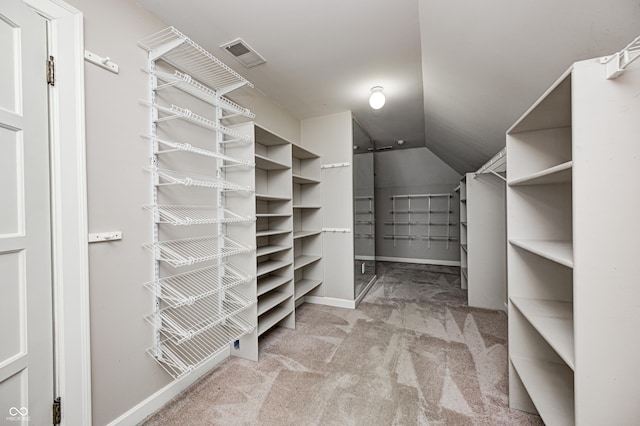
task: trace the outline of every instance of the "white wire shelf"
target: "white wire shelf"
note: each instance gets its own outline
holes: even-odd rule
[[[167,338],[158,345],[150,347],[147,351],[172,376],[177,379],[189,373],[194,369],[227,348],[230,343],[253,331],[256,328],[238,316],[227,319],[224,323],[210,329],[179,345]]]
[[[256,219],[251,216],[241,216],[227,209],[214,206],[182,205],[158,205],[156,206],[143,206],[148,210],[154,213],[154,218],[157,223],[166,223],[178,226],[185,226],[205,224],[240,223],[247,222],[251,222]]]
[[[403,199],[424,198],[433,198],[442,197],[451,198],[454,196],[450,193],[441,193],[439,194],[415,194],[397,195],[393,195],[388,198],[393,199]]]
[[[179,267],[222,258],[239,254],[251,252],[254,249],[242,245],[225,236],[207,236],[180,240],[162,241],[145,244],[143,246],[154,253],[156,260],[165,262],[174,267]]]
[[[253,138],[248,135],[243,135],[236,131],[220,124],[215,121],[206,118],[194,113],[189,109],[180,107],[174,104],[169,107],[161,105],[156,104],[152,105],[161,113],[155,121],[157,123],[174,119],[181,119],[209,130],[220,132],[225,135],[233,138],[234,139],[225,140],[221,143],[242,142],[253,143]],[[150,103],[146,103],[147,105],[151,105]]]
[[[172,185],[179,185],[201,187],[214,188],[227,191],[236,191],[253,192],[253,187],[235,184],[213,176],[198,175],[184,172],[151,167],[147,169],[152,173],[157,176],[156,183],[157,186]]]
[[[182,306],[178,308],[167,307],[145,317],[152,325],[156,326],[160,332],[176,343],[180,344],[222,323],[229,318],[241,312],[255,303],[250,301],[231,288],[223,292],[218,292],[208,297],[200,299],[191,304]]]
[[[166,62],[190,74],[214,90],[225,93],[245,85],[253,87],[251,83],[175,28],[170,27],[142,39],[138,44],[150,53],[150,59],[155,60],[161,58]]]
[[[157,151],[155,154],[164,154],[178,151],[191,153],[203,156],[220,159],[232,164],[251,167],[255,166],[254,162],[234,158],[226,155],[196,147],[188,143],[183,143],[164,140],[155,136],[147,135],[143,135],[143,137],[156,142],[160,145],[167,148],[167,149]]]
[[[169,306],[176,308],[185,305],[192,304],[201,299],[252,280],[253,276],[228,263],[223,263],[220,265],[210,266],[185,273],[158,279],[144,284],[146,288],[153,292],[159,297]]]
[[[167,87],[175,87],[211,105],[220,107],[227,111],[232,112],[234,116],[239,115],[250,118],[255,118],[255,115],[248,109],[241,106],[227,98],[218,94],[213,90],[197,81],[188,74],[175,70],[174,74],[158,71],[153,72],[158,78],[166,83],[159,86],[155,90],[161,90]],[[222,118],[232,118],[229,115]]]

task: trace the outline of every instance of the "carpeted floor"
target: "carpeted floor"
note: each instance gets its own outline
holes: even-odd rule
[[[260,361],[256,363],[232,357],[143,423],[143,425],[413,425],[543,425],[540,417],[508,409],[507,346],[507,319],[504,313],[466,307],[466,291],[459,289],[459,268],[382,262],[378,264],[378,281],[355,311],[305,303],[296,312],[297,330],[277,327],[261,338]]]

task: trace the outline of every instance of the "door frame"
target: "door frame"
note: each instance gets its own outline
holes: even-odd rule
[[[81,12],[61,0],[22,0],[49,21],[49,51],[55,57],[56,85],[50,89],[51,210],[53,285],[54,306],[53,310],[55,394],[62,397],[62,425],[91,424],[91,383],[89,307],[87,196],[85,143],[84,62],[83,17]]]

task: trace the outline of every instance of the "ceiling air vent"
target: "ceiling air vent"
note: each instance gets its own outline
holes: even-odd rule
[[[253,49],[243,40],[240,37],[234,40],[220,45],[220,47],[230,54],[243,65],[248,68],[250,68],[265,63],[266,61],[262,56]]]

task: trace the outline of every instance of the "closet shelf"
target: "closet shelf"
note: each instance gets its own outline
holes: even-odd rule
[[[269,260],[267,261],[261,262],[257,264],[257,277],[259,278],[266,274],[270,273],[287,266],[291,265],[290,261]]]
[[[520,178],[514,179],[508,182],[508,186],[529,185],[553,184],[560,183],[570,183],[572,179],[572,170],[573,162],[569,161],[555,166]]]
[[[307,159],[320,158],[320,156],[312,152],[305,149],[300,146],[293,143],[291,144],[292,148],[292,156],[299,159]]]
[[[450,223],[444,222],[440,222],[418,221],[404,221],[400,222],[396,221],[392,221],[388,222],[384,222],[385,225],[413,225],[422,226],[420,225],[429,226],[455,226],[458,224],[455,222],[448,222]]]
[[[374,234],[355,234],[355,238],[359,238],[372,239],[374,238]]]
[[[178,151],[187,152],[203,156],[215,158],[237,165],[252,167],[256,164],[252,162],[238,159],[219,153],[196,147],[188,143],[182,143],[169,141],[161,139],[156,136],[146,135],[142,136],[169,149],[163,150],[159,150],[154,154],[164,154]],[[228,164],[224,167],[230,167]]]
[[[292,215],[288,213],[287,213],[258,213],[257,212],[256,217],[261,218],[273,218],[288,217]]]
[[[397,235],[384,235],[384,239],[406,239],[413,240],[417,239],[417,236],[413,235],[399,235],[395,234]]]
[[[572,245],[571,241],[536,240],[516,240],[510,239],[509,243],[520,248],[570,268],[573,268],[573,260]]]
[[[242,142],[251,143],[253,142],[253,138],[249,136],[240,134],[239,132],[224,126],[214,121],[201,116],[194,113],[190,110],[173,104],[169,107],[156,104],[152,105],[161,113],[155,121],[156,124],[165,121],[176,119],[181,119],[198,126],[214,131],[219,132],[225,135],[234,138],[221,142],[223,143]]]
[[[424,235],[420,238],[424,240],[443,241],[458,241],[458,238],[455,236],[438,236],[428,235]]]
[[[155,90],[161,90],[167,87],[175,87],[213,106],[220,107],[227,111],[231,112],[234,116],[239,115],[250,118],[255,118],[255,115],[248,109],[243,107],[223,96],[216,94],[216,92],[208,87],[195,80],[188,74],[175,70],[174,74],[169,73],[156,70],[153,74],[166,83],[158,86]],[[222,118],[231,118],[231,115]]]
[[[207,267],[185,273],[158,279],[144,284],[146,288],[153,292],[161,298],[164,303],[174,308],[191,304],[203,298],[247,282],[251,281],[254,277],[228,263],[224,263],[220,265]]]
[[[267,312],[261,316],[258,320],[258,335],[261,335],[270,329],[286,317],[292,313],[292,308],[287,305],[288,300],[285,300],[278,305]]]
[[[304,267],[312,263],[319,261],[322,257],[320,256],[305,255],[301,255],[294,258],[294,270],[296,270]]]
[[[521,379],[538,412],[546,424],[553,425],[575,425],[574,410],[573,373],[566,365],[528,358],[511,356],[511,363]]]
[[[375,222],[371,220],[356,220],[353,222],[357,225],[373,225]]]
[[[291,248],[290,246],[278,245],[269,245],[265,246],[259,247],[256,250],[256,256],[258,257],[267,255],[283,251]]]
[[[574,368],[574,349],[573,326],[573,304],[570,302],[524,298],[510,298],[511,301],[528,321],[567,364],[573,370]]]
[[[292,278],[288,276],[268,275],[268,276],[261,277],[258,281],[257,295],[260,296],[264,294],[289,282]]]
[[[270,229],[268,230],[256,231],[256,237],[262,237],[276,235],[284,234],[292,232],[289,228],[289,230],[275,229]]]
[[[194,369],[227,348],[230,343],[253,331],[255,328],[239,316],[229,317],[224,322],[201,333],[180,345],[168,338],[162,341],[157,345],[150,347],[147,351],[171,376],[177,379],[189,373]]]
[[[256,167],[267,171],[274,170],[287,170],[291,167],[286,164],[280,162],[259,154],[254,154]]]
[[[219,292],[188,305],[184,305],[178,308],[166,307],[155,313],[149,315],[145,318],[162,333],[176,343],[180,344],[222,323],[229,318],[241,312],[255,303],[250,301],[231,288],[223,292]]]
[[[430,198],[437,198],[442,197],[451,198],[454,196],[450,193],[442,193],[440,194],[417,194],[397,195],[393,195],[388,198],[393,199],[409,199]]]
[[[295,231],[292,238],[296,239],[303,238],[315,235],[319,235],[323,231],[319,230],[303,230],[299,231]]]
[[[305,205],[300,204],[296,205],[293,205],[293,208],[296,209],[319,209],[322,207],[319,205]]]
[[[154,213],[157,223],[166,223],[178,226],[179,225],[185,226],[205,224],[238,223],[255,221],[255,218],[250,216],[241,216],[227,209],[221,208],[214,206],[203,206],[162,205],[144,207]]]
[[[227,191],[236,191],[253,192],[253,187],[234,184],[217,177],[192,174],[184,172],[157,168],[148,168],[149,171],[156,176],[156,186],[173,185],[178,185],[202,187],[214,188]]]
[[[388,213],[397,214],[415,214],[413,213],[420,214],[434,213],[437,214],[449,214],[453,213],[452,210],[392,210]]]
[[[242,245],[225,236],[207,236],[187,239],[167,241],[161,241],[154,243],[143,244],[148,249],[154,253],[156,260],[165,262],[174,267],[179,267],[222,258],[239,254],[252,252],[253,249]]]
[[[244,86],[254,87],[252,84],[175,28],[170,27],[145,38],[137,44],[148,51],[151,61],[161,59],[177,68],[181,69],[191,75],[219,93],[223,94]]]
[[[285,196],[281,196],[266,194],[257,194],[256,192],[255,196],[258,201],[287,201],[291,200],[291,197]]]
[[[257,312],[259,317],[264,314],[273,308],[287,299],[292,295],[283,291],[272,291],[261,296],[258,301],[258,307]]]
[[[302,176],[297,174],[293,174],[292,177],[293,183],[298,184],[315,184],[320,183],[320,180],[312,178]]]
[[[306,279],[302,279],[295,282],[295,300],[297,301],[303,297],[321,284],[322,284],[322,280]]]

